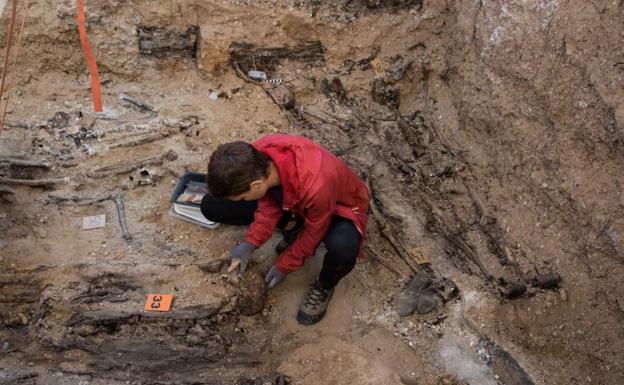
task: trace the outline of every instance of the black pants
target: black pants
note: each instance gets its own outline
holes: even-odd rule
[[[359,251],[360,235],[352,221],[338,216],[334,216],[328,230],[323,239],[327,252],[324,257],[322,269],[318,278],[321,285],[327,289],[331,289],[345,276],[352,270],[355,265]],[[258,201],[240,201],[218,200],[207,194],[202,201],[201,208],[203,215],[209,220],[220,223],[234,225],[248,225],[252,223],[254,218],[254,213],[258,205]],[[283,229],[291,218],[291,214],[285,212],[276,227]],[[281,202],[281,194],[273,190],[272,194],[275,199]]]

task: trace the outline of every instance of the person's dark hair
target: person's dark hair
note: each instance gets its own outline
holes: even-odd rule
[[[220,145],[217,148],[212,154],[208,164],[207,185],[212,196],[218,199],[223,199],[230,196],[239,195],[249,190],[252,182],[259,179],[267,177],[269,157],[263,153],[257,150],[249,143],[242,141],[236,141]]]

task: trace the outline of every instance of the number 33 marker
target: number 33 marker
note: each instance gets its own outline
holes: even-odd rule
[[[169,312],[173,299],[173,295],[169,294],[147,294],[147,300],[145,306],[145,311],[154,311]]]

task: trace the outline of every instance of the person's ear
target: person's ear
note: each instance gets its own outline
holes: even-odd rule
[[[250,183],[250,190],[253,191],[257,191],[263,187],[263,181],[259,179],[254,181]]]

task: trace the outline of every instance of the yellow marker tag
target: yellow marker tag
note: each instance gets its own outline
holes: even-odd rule
[[[383,64],[380,59],[377,57],[372,60],[371,61],[371,65],[374,72],[377,77],[380,77],[385,75],[385,70]]]
[[[410,253],[413,259],[419,264],[426,264],[430,263],[429,259],[417,248],[413,247],[410,251]]]
[[[167,312],[170,310],[173,298],[173,295],[169,294],[147,294],[147,300],[145,306],[145,311],[154,311]]]

